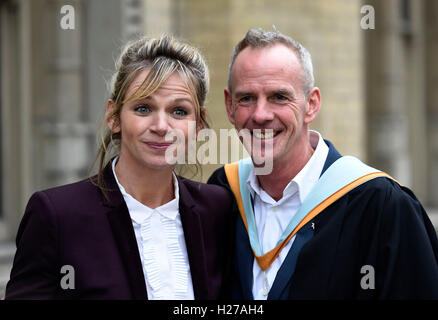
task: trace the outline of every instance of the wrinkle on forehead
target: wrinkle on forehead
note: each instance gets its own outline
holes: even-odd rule
[[[148,95],[161,94],[156,91],[169,91],[173,93],[179,94],[190,97],[192,101],[190,92],[186,84],[178,72],[174,72],[151,94]],[[144,81],[149,73],[149,69],[145,69],[140,72],[134,79],[127,91],[126,96],[130,97],[143,87],[145,86]],[[142,98],[146,98],[146,94],[145,92],[140,95]]]
[[[284,80],[288,79],[295,88],[298,83],[301,88],[302,86],[302,70],[301,65],[295,53],[289,48],[281,44],[279,44],[272,47],[264,48],[257,48],[247,47],[237,56],[232,69],[232,76],[231,81],[233,88],[237,80],[245,80],[240,82],[244,85],[248,81],[254,80],[255,81],[266,82],[272,80]]]

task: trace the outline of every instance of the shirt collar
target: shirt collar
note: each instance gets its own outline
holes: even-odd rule
[[[328,147],[319,132],[313,130],[309,130],[310,142],[311,146],[314,150],[313,154],[301,171],[289,182],[283,192],[283,197],[278,202],[281,202],[298,192],[300,202],[302,203],[318,180],[320,176],[328,154]],[[247,185],[252,196],[256,194],[260,197],[261,200],[268,203],[275,204],[276,201],[265,192],[261,187],[255,174],[254,168],[252,168],[247,181]]]
[[[329,149],[319,132],[311,130],[309,131],[311,147],[315,150],[312,156],[304,167],[297,175],[293,180],[298,184],[300,193],[300,201],[303,202],[304,200],[311,191],[319,179],[327,157]]]
[[[179,191],[178,180],[173,172],[173,176],[174,190],[175,198],[157,208],[153,209],[143,204],[126,192],[125,188],[119,183],[115,170],[115,165],[119,159],[117,155],[112,162],[112,168],[115,179],[120,190],[123,196],[129,211],[132,220],[138,224],[142,224],[152,214],[156,211],[163,216],[174,221],[177,217],[179,212]]]

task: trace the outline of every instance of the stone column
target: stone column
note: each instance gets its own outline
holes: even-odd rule
[[[162,0],[158,1],[150,0],[143,0],[143,21],[144,31],[147,36],[152,37],[158,37],[164,33],[180,34],[173,30],[174,23],[178,21],[178,18],[171,14],[181,5],[180,1]]]
[[[427,118],[425,92],[425,74],[427,67],[424,63],[425,48],[424,23],[424,0],[406,2],[409,6],[410,14],[407,20],[404,34],[402,36],[402,41],[404,41],[405,49],[404,47],[406,72],[404,77],[406,90],[405,111],[409,121],[409,149],[411,160],[411,184],[410,186],[420,200],[424,203],[427,201],[427,182],[428,178],[427,165],[427,135],[426,128]]]
[[[411,185],[410,164],[410,159],[408,151],[408,119],[405,111],[407,96],[404,83],[406,69],[404,55],[405,48],[400,33],[400,1],[396,0],[380,1],[368,1],[375,9],[375,30],[368,30],[365,35],[366,39],[365,45],[366,55],[367,93],[367,118],[368,128],[366,133],[368,142],[368,161],[371,165],[389,173],[405,185]]]
[[[22,104],[20,102],[20,67],[22,60],[19,49],[20,45],[20,22],[24,15],[21,11],[21,3],[15,2],[13,3],[4,3],[1,7],[1,23],[0,27],[1,37],[0,49],[1,89],[0,103],[1,107],[1,124],[0,129],[2,142],[1,145],[2,150],[1,173],[2,182],[1,205],[2,215],[0,221],[0,240],[9,239],[13,240],[25,204],[23,200],[22,192],[23,188],[22,184],[23,180],[21,175],[20,158],[22,134],[20,117]]]
[[[124,41],[138,38],[138,37],[143,35],[144,28],[143,23],[144,3],[140,0],[121,0],[120,3],[121,25],[122,36]]]
[[[83,2],[82,18],[83,28],[81,33],[82,41],[83,67],[82,90],[82,99],[84,108],[83,115],[84,122],[83,129],[88,132],[87,136],[88,144],[88,167],[90,167],[95,156],[100,142],[97,138],[99,127],[105,115],[106,102],[109,97],[109,86],[113,72],[115,68],[115,61],[121,50],[123,43],[121,28],[121,14],[114,14],[120,12],[121,0],[94,0]]]
[[[85,177],[89,163],[89,154],[87,148],[88,127],[85,121],[82,88],[83,71],[82,42],[81,32],[83,27],[81,0],[70,1],[69,3],[74,9],[74,29],[63,29],[60,24],[62,16],[61,7],[67,3],[63,1],[44,1],[45,6],[38,10],[39,14],[35,27],[43,36],[35,34],[34,38],[40,40],[35,42],[35,47],[34,51],[40,59],[34,63],[39,66],[34,75],[34,85],[37,89],[34,99],[34,123],[35,129],[34,158],[38,161],[34,162],[35,181],[34,188],[39,189],[72,182]]]
[[[437,208],[438,206],[438,89],[437,91],[438,83],[438,23],[437,19],[438,15],[438,3],[433,0],[426,0],[424,9],[425,21],[426,54],[425,58],[426,72],[426,103],[427,125],[428,149],[428,182],[427,186],[428,194],[428,205]]]

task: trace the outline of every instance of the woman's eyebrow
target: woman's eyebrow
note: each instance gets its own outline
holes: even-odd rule
[[[176,98],[172,101],[175,103],[185,102],[194,103],[191,101],[193,100],[187,97],[179,97],[181,98]]]

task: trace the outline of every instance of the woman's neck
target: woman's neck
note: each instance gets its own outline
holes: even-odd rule
[[[124,188],[127,193],[143,204],[151,208],[156,208],[170,201],[175,198],[174,192],[173,173],[173,167],[171,167],[160,169],[155,169],[144,166],[144,165],[130,163],[120,156],[115,166],[115,171],[119,182]]]

